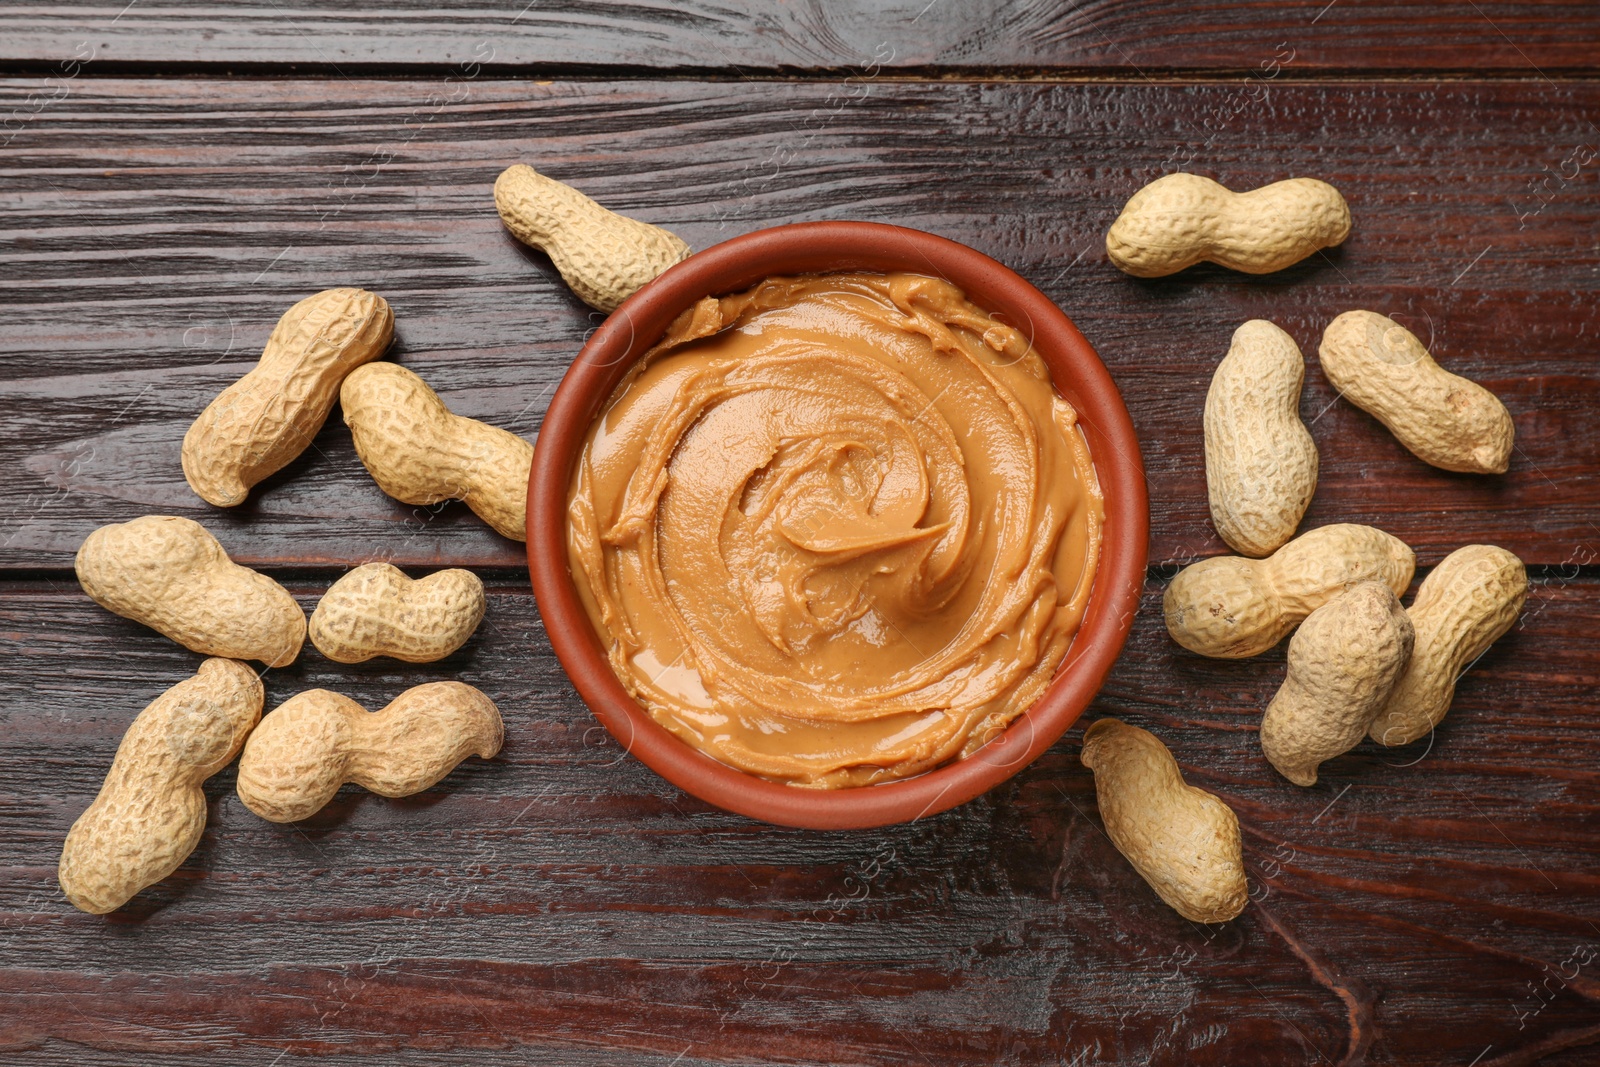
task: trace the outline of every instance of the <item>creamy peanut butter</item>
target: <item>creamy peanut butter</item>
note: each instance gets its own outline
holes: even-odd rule
[[[569,494],[568,548],[579,590],[622,684],[664,728],[722,762],[755,775],[810,787],[858,786],[920,773],[983,745],[1042,694],[1066,653],[1086,608],[1100,548],[1103,497],[1073,408],[1053,391],[1044,363],[1019,331],[994,321],[949,283],[920,275],[852,273],[770,278],[745,293],[706,300],[681,316],[616,391],[588,436]]]

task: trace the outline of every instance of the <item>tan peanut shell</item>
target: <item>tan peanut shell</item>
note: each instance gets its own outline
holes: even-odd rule
[[[1316,490],[1319,452],[1298,411],[1305,366],[1302,354],[1289,334],[1266,320],[1250,320],[1235,330],[1229,350],[1213,375],[1204,410],[1204,436],[1207,483],[1211,516],[1219,535],[1235,551],[1250,557],[1265,557],[1291,539]]]
[[[386,797],[408,797],[437,783],[470,754],[491,759],[503,743],[503,723],[494,702],[474,687],[458,682],[434,682],[410,688],[378,712],[369,713],[355,700],[321,688],[297,694],[267,715],[246,744],[237,776],[237,793],[248,809],[273,822],[304,820],[323,808],[346,782],[353,782]]]
[[[689,245],[667,230],[614,213],[568,185],[540,174],[528,166],[519,164],[507,168],[497,179],[494,191],[497,208],[504,223],[517,240],[546,252],[571,290],[592,307],[608,313],[616,309],[628,296],[690,254]]]
[[[273,579],[231,561],[217,540],[197,522],[181,517],[146,516],[121,524],[106,525],[92,532],[79,549],[75,562],[77,576],[85,592],[104,608],[152,628],[194,652],[233,659],[258,660],[272,667],[287,666],[297,658],[306,634],[306,616],[292,596]]]
[[[1164,596],[1165,621],[1173,639],[1192,652],[1216,658],[1245,658],[1271,649],[1313,611],[1358,581],[1380,580],[1398,595],[1408,587],[1416,565],[1413,551],[1401,541],[1375,528],[1350,523],[1319,527],[1297,537],[1265,559],[1253,560],[1235,556],[1212,557],[1186,567],[1173,578]]]
[[[441,570],[415,581],[389,563],[373,562],[356,568],[329,587],[310,617],[309,637],[325,657],[340,663],[359,663],[380,655],[417,663],[440,660],[462,647],[484,617],[486,604],[482,582],[472,572],[460,569]]]
[[[1163,176],[1140,190],[1130,199],[1108,233],[1106,242],[1109,258],[1118,268],[1136,277],[1151,278],[1169,275],[1203,261],[1256,275],[1285,269],[1320,249],[1342,243],[1350,233],[1351,221],[1347,202],[1333,186],[1315,179],[1297,177],[1238,194],[1209,178],[1181,172]]]
[[[188,482],[199,497],[219,507],[243,503],[253,486],[293,461],[307,447],[328,417],[341,381],[350,370],[380,356],[392,341],[393,319],[389,304],[376,294],[357,288],[328,289],[298,302],[284,314],[272,332],[257,366],[223,391],[206,408],[186,432],[182,448],[182,466]]]
[[[533,448],[527,441],[505,430],[451,413],[437,395],[414,373],[391,363],[372,363],[359,368],[346,378],[340,394],[344,420],[351,429],[357,454],[381,489],[389,496],[406,503],[424,506],[458,498],[504,537],[526,541],[526,498]]]
[[[1411,332],[1382,314],[1359,310],[1342,313],[1326,328],[1318,351],[1327,378],[1345,398],[1383,423],[1401,444],[1423,461],[1445,470],[1470,473],[1503,473],[1508,469],[1515,428],[1508,410],[1494,394],[1479,384],[1444,370]]]
[[[59,882],[70,903],[84,912],[101,915],[118,909],[142,889],[169,876],[198,845],[206,823],[207,809],[202,783],[230,763],[261,716],[264,690],[254,671],[238,661],[216,658],[203,661],[197,674],[167,689],[136,717],[123,737],[98,797],[76,821],[65,840],[59,867]]]
[[[1269,762],[1290,781],[1301,786],[1315,785],[1320,764],[1355,747],[1364,737],[1404,671],[1414,643],[1413,626],[1392,590],[1378,581],[1359,582],[1311,613],[1289,641],[1286,679],[1267,708],[1260,730],[1260,743]]]
[[[1106,717],[1095,722],[1085,733],[1080,760],[1093,771],[1099,809],[1111,841],[1165,902],[1186,918],[1196,922],[1224,922],[1237,916],[1247,904],[1248,890],[1242,859],[1242,845],[1237,816],[1219,797],[1185,783],[1179,767],[1167,747],[1149,732]]]
[[[1514,625],[1526,600],[1528,584],[1525,566],[1516,555],[1494,545],[1469,545],[1450,554],[1423,580],[1408,614],[1416,630],[1415,648],[1405,671],[1369,731],[1372,740],[1387,746],[1403,745],[1427,735],[1447,714],[1461,673]]]

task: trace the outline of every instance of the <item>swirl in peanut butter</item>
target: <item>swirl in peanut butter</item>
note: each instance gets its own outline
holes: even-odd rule
[[[1073,408],[1053,391],[1045,366],[1024,335],[985,314],[948,282],[917,275],[854,273],[770,278],[745,293],[703,301],[680,318],[616,391],[590,432],[570,488],[568,546],[577,585],[620,681],[664,728],[725,764],[766,778],[814,788],[857,786],[919,774],[982,746],[1041,695],[1064,658],[1085,610],[1097,564],[1103,515],[1101,492]]]

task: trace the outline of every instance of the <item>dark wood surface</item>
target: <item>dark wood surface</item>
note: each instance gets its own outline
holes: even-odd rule
[[[1600,75],[1593,4],[964,4],[508,5],[111,4],[0,8],[0,152],[0,700],[0,1063],[279,1065],[337,1056],[395,1065],[988,1065],[1589,1064],[1600,1054],[1600,754],[1600,565],[1600,303]],[[996,255],[1056,298],[1097,347],[1129,399],[1151,476],[1154,567],[1127,653],[1084,721],[1114,713],[1162,735],[1190,777],[1239,811],[1253,902],[1234,923],[1200,928],[1164,907],[1105,840],[1075,729],[1034,765],[978,801],[913,825],[850,834],[780,830],[719,812],[673,789],[617,748],[577,698],[551,653],[512,545],[462,510],[395,506],[364,475],[337,414],[307,454],[231,513],[203,506],[183,484],[176,447],[194,413],[256,358],[272,322],[294,299],[335,283],[374,287],[397,311],[397,358],[432,382],[455,409],[534,437],[552,386],[596,319],[494,218],[490,183],[509,162],[526,161],[703,246],[767,224],[864,217],[930,229]],[[469,646],[439,665],[333,665],[314,652],[266,677],[269,706],[316,685],[377,705],[420,681],[460,677],[491,694],[507,719],[507,747],[418,797],[390,802],[350,788],[314,820],[284,828],[255,819],[217,776],[206,838],[180,872],[110,919],[71,910],[53,881],[62,836],[94,794],[129,718],[199,658],[87,601],[70,574],[72,552],[94,526],[152,512],[199,517],[237,557],[282,578],[308,607],[345,566],[370,558],[477,567],[492,590],[486,624]],[[1282,650],[1245,662],[1206,661],[1175,648],[1160,623],[1159,596],[1174,564],[1223,550],[1207,520],[1198,422],[1206,384],[1233,328],[1251,316],[1279,322],[1311,359],[1303,410],[1322,451],[1323,479],[1309,522],[1372,521],[1410,542],[1426,566],[1471,540],[1505,544],[1531,563],[1535,586],[1521,624],[1467,673],[1450,717],[1431,740],[1390,752],[1364,744],[1303,791],[1270,771],[1253,734],[1282,673]],[[1346,246],[1267,279],[1202,267],[1166,281],[1134,281],[1105,263],[1102,235],[1128,194],[1159,174],[1187,166],[1241,187],[1302,173],[1333,180],[1351,200],[1357,228]],[[1455,368],[1506,398],[1519,443],[1508,475],[1485,480],[1428,469],[1329,388],[1313,358],[1322,325],[1354,306],[1396,314]],[[67,70],[77,41],[93,42],[95,59]]]
[[[1591,429],[1600,394],[1593,353],[1600,327],[1600,137],[1585,116],[1600,113],[1600,86],[1529,83],[1270,85],[1259,101],[1233,86],[1068,85],[881,82],[836,110],[837,84],[463,82],[452,105],[437,81],[89,81],[26,124],[6,151],[0,372],[12,430],[0,442],[0,565],[63,568],[94,526],[154,511],[188,514],[209,523],[242,560],[261,564],[340,563],[368,551],[409,563],[516,564],[521,547],[494,535],[458,506],[434,515],[389,501],[362,469],[337,418],[301,459],[231,512],[207,507],[184,484],[177,446],[197,411],[254,362],[275,319],[299,297],[333,284],[367,285],[392,301],[399,338],[394,357],[418,371],[457,410],[532,437],[558,376],[597,319],[562,286],[548,260],[511,240],[492,209],[491,182],[508,162],[527,159],[615,205],[671,227],[697,248],[777,222],[866,217],[935,231],[988,252],[1036,282],[1073,316],[1119,380],[1141,432],[1155,507],[1152,560],[1177,561],[1220,550],[1205,507],[1200,418],[1207,381],[1240,321],[1266,316],[1291,331],[1311,361],[1302,407],[1322,450],[1322,480],[1308,522],[1361,521],[1384,526],[1434,562],[1468,537],[1489,538],[1539,564],[1599,563],[1600,439]],[[1346,245],[1274,276],[1249,277],[1206,266],[1162,282],[1131,279],[1107,265],[1103,234],[1131,192],[1171,167],[1175,150],[1242,188],[1288,174],[1318,174],[1346,190],[1358,223]],[[1483,382],[1506,400],[1519,430],[1511,473],[1497,479],[1444,474],[1413,458],[1369,417],[1336,399],[1314,359],[1323,326],[1357,306],[1392,314],[1414,327],[1444,365]],[[1587,145],[1594,158],[1566,182],[1561,164]],[[24,98],[31,82],[0,82],[0,104]]]
[[[572,696],[517,573],[492,574],[488,622],[469,648],[438,664],[338,666],[312,652],[266,678],[269,706],[310,686],[335,687],[375,707],[409,684],[456,677],[485,689],[507,717],[507,747],[495,761],[471,761],[426,795],[392,802],[350,789],[319,816],[291,828],[262,822],[233,796],[231,768],[210,783],[211,826],[185,870],[108,920],[74,913],[52,884],[62,835],[97,788],[131,711],[191,670],[199,658],[86,602],[70,580],[15,581],[0,609],[0,917],[0,1045],[54,1061],[69,1043],[78,1062],[271,1062],[275,1054],[409,1051],[406,1063],[450,1063],[453,1049],[486,1063],[726,1063],[888,1064],[1101,1063],[1462,1063],[1531,1063],[1530,1049],[1575,1050],[1548,1063],[1590,1063],[1600,988],[1594,847],[1600,738],[1591,716],[1598,606],[1591,583],[1540,579],[1523,623],[1466,676],[1451,715],[1432,741],[1385,752],[1368,745],[1327,765],[1318,787],[1299,790],[1271,772],[1252,737],[1262,708],[1282,677],[1282,651],[1248,662],[1205,661],[1174,648],[1159,620],[1160,582],[1152,583],[1127,653],[1089,715],[1120,715],[1161,732],[1193,782],[1222,796],[1242,817],[1253,901],[1238,921],[1212,928],[1187,923],[1161,904],[1106,841],[1073,733],[1008,784],[959,809],[913,825],[850,833],[786,831],[721,813],[674,790],[619,750]],[[1577,949],[1595,957],[1565,990],[1531,993]],[[289,580],[309,610],[322,582]]]
[[[1404,0],[1384,3],[1361,0],[867,0],[848,4],[817,0],[506,0],[390,0],[375,4],[339,4],[316,0],[18,0],[0,8],[0,40],[11,63],[41,69],[76,58],[119,69],[148,64],[171,69],[382,71],[448,68],[611,74],[619,70],[710,74],[726,77],[882,68],[910,73],[1086,72],[1095,74],[1216,76],[1225,72],[1320,71],[1435,72],[1586,73],[1595,67],[1600,8],[1589,0]]]

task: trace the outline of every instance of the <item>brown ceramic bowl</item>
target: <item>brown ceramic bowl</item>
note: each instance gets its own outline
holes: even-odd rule
[[[578,354],[551,402],[537,440],[528,496],[527,550],[533,587],[553,648],[583,699],[622,746],[674,785],[718,807],[771,823],[818,829],[864,828],[916,820],[972,799],[1018,772],[1064,734],[1090,703],[1123,647],[1142,594],[1147,554],[1148,502],[1137,439],[1122,398],[1092,347],[1063,312],[1022,277],[971,248],[928,233],[876,223],[838,221],[787,225],[737,237],[693,255],[637,292],[607,319]],[[1031,336],[1059,391],[1077,410],[1105,496],[1105,545],[1086,615],[1055,680],[1042,697],[997,738],[970,756],[914,778],[858,788],[814,791],[762,780],[715,761],[672,736],[629,696],[614,674],[577,593],[565,548],[568,482],[590,426],[627,370],[663,333],[674,317],[703,297],[740,291],[771,275],[844,271],[908,271],[943,277],[961,288],[975,304]]]

